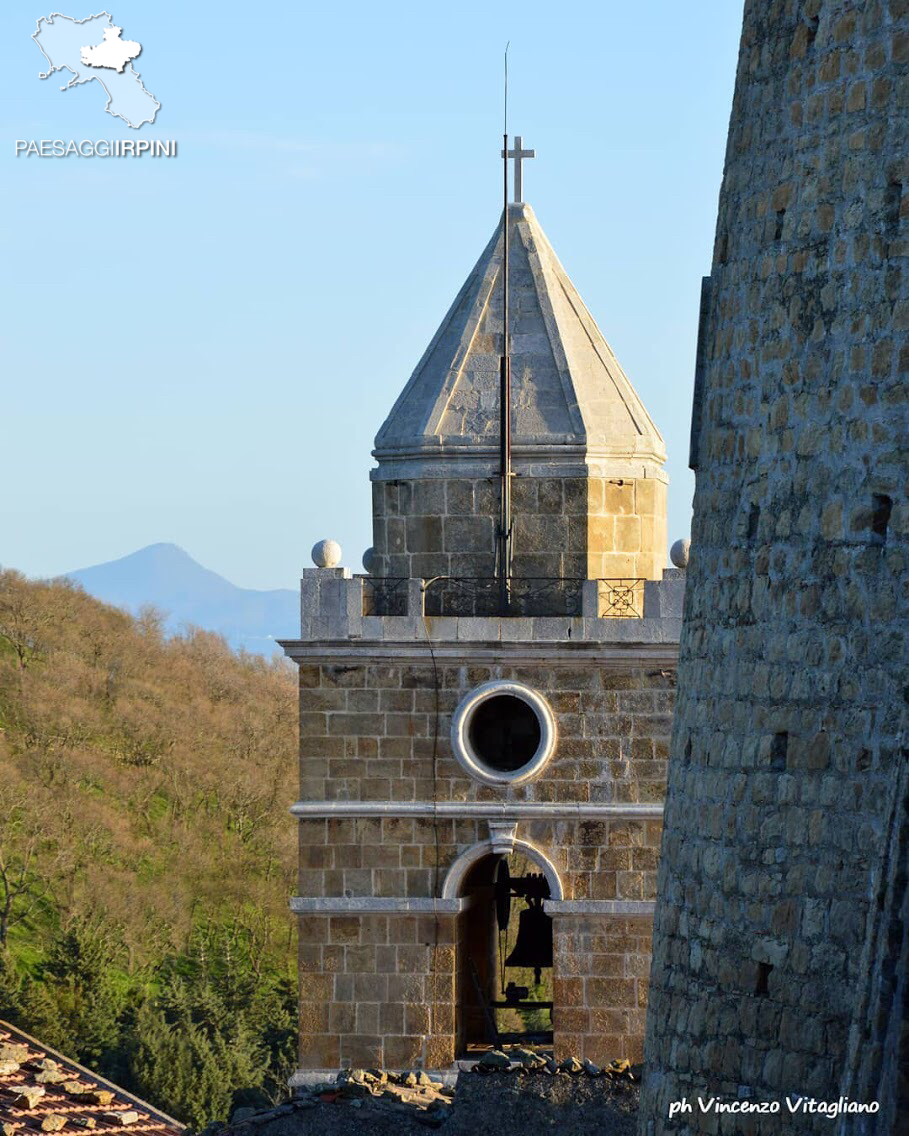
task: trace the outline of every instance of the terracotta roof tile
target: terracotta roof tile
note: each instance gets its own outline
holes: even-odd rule
[[[0,1131],[7,1136],[25,1136],[38,1132],[122,1132],[125,1127],[138,1136],[181,1136],[185,1127],[172,1118],[4,1022],[0,1021]]]

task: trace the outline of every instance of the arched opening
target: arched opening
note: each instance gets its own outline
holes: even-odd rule
[[[551,896],[550,873],[517,846],[513,855],[503,856],[490,851],[472,859],[461,877],[460,896],[466,901],[458,920],[458,984],[457,1043],[459,1055],[468,1055],[472,1049],[511,1042],[546,1046],[552,1043],[552,1011],[553,943],[551,918],[543,912],[543,900]]]

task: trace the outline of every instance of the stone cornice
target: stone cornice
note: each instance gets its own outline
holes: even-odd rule
[[[294,914],[329,916],[394,914],[406,915],[423,914],[458,914],[465,908],[466,899],[414,898],[399,898],[364,896],[346,897],[291,897],[290,909]]]
[[[462,641],[433,641],[431,645],[425,640],[408,642],[368,639],[323,640],[278,640],[287,656],[297,662],[322,662],[341,665],[361,665],[366,661],[385,662],[427,662],[432,654],[437,661],[462,665],[488,661],[512,665],[539,664],[572,667],[582,661],[585,666],[599,666],[615,670],[631,670],[642,666],[675,667],[678,659],[678,641],[644,643],[561,640],[555,642],[466,640]]]
[[[604,451],[592,451],[585,446],[573,446],[557,442],[549,446],[515,445],[513,451],[515,476],[527,478],[629,478],[635,480],[652,479],[668,485],[668,476],[663,468],[665,455],[654,449],[643,449],[637,454]],[[372,452],[379,465],[369,472],[372,482],[441,478],[451,479],[462,478],[478,479],[496,476],[498,470],[499,454],[497,446],[487,447],[467,438],[467,445],[426,446],[377,449]]]
[[[363,800],[329,800],[325,801],[300,801],[291,806],[290,813],[302,819],[394,817],[398,818],[504,820],[518,821],[533,820],[558,821],[565,820],[582,821],[605,820],[642,821],[663,819],[663,805],[643,803],[472,801],[418,801],[406,802]]]
[[[624,900],[620,899],[606,900],[547,900],[544,901],[544,911],[550,915],[652,917],[655,910],[655,900]]]
[[[289,907],[293,914],[310,916],[417,915],[457,915],[463,910],[469,901],[462,898],[450,899],[358,896],[344,897],[296,897],[291,898]],[[652,917],[655,909],[655,901],[614,899],[608,900],[558,900],[546,899],[543,907],[549,915]]]

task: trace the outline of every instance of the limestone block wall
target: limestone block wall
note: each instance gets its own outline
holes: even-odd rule
[[[343,663],[301,664],[301,799],[409,802],[416,800],[660,803],[663,799],[675,676],[661,666],[612,668],[585,661],[572,666],[495,663],[437,663],[435,669],[424,646],[419,657],[397,662],[356,660],[351,651]],[[558,743],[552,760],[537,780],[504,789],[471,781],[453,755],[449,736],[452,711],[467,692],[494,678],[512,679],[544,692],[558,719]],[[355,894],[365,894],[373,878],[338,880]],[[444,846],[454,841],[454,829],[440,830]],[[428,874],[417,894],[430,895]],[[401,875],[394,886],[406,884]]]
[[[554,999],[558,1004],[556,1045],[557,1059],[573,1055],[601,1065],[623,1057],[635,1063],[642,1059],[651,952],[652,920],[649,916],[604,918],[589,914],[577,913],[557,916],[554,928]]]
[[[546,904],[554,919],[555,1050],[605,1061],[621,1055],[639,1060],[642,1050],[650,932],[674,691],[674,643],[643,649],[612,665],[593,658],[573,658],[566,643],[558,660],[528,660],[531,644],[500,648],[497,660],[467,661],[481,646],[437,642],[435,663],[426,647],[385,642],[343,645],[343,657],[314,661],[314,645],[294,644],[300,666],[301,776],[299,898],[301,1010],[301,1071],[356,1065],[446,1067],[455,1057],[458,1006],[457,899],[442,898],[447,874],[459,857],[490,839],[490,821],[512,818],[518,838],[543,852],[557,871],[564,895]],[[538,780],[502,789],[473,781],[453,756],[449,735],[452,712],[465,694],[493,678],[515,679],[543,693],[556,715],[558,732],[556,753]],[[446,659],[457,648],[459,661]]]
[[[869,911],[861,966],[862,980],[854,1005],[847,1058],[843,1065],[840,1093],[853,1100],[878,1101],[881,1109],[874,1115],[840,1117],[835,1136],[870,1136],[883,1132],[898,1132],[909,1112],[909,762],[905,762],[894,785],[882,865],[875,896]]]
[[[697,1111],[667,1121],[669,1100],[713,1093],[780,1101],[789,1093],[836,1101],[860,988],[870,898],[878,894],[886,843],[886,815],[905,737],[907,530],[905,459],[909,313],[907,164],[909,9],[903,0],[747,0],[712,267],[701,334],[702,354],[692,450],[698,473],[655,934],[641,1133],[743,1131]],[[778,1118],[751,1117],[748,1132],[784,1132]],[[830,1131],[829,1118],[799,1116],[799,1132]]]
[[[497,814],[488,809],[483,819],[436,820],[408,817],[347,817],[343,819],[301,819],[299,895],[309,896],[422,898],[440,894],[445,875],[460,854],[489,838],[487,818]],[[591,822],[520,820],[517,836],[537,845],[554,864],[571,900],[653,900],[661,825],[658,808],[625,814],[635,819],[623,819],[620,809],[615,820]]]
[[[428,915],[391,914],[301,916],[299,920],[301,1071],[372,1067],[402,1069],[417,1066],[438,1069],[448,1067],[454,1060],[455,1008],[455,915]]]
[[[516,576],[585,579],[660,578],[667,559],[667,483],[655,477],[544,477],[520,474],[514,478],[512,497],[514,521],[514,571]],[[496,478],[428,477],[424,479],[373,481],[373,541],[378,557],[375,575],[427,579],[437,576],[493,576],[495,569],[495,537],[499,514],[499,486]]]

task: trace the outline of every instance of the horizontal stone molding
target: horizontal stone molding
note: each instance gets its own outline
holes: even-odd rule
[[[361,915],[418,915],[433,914],[455,915],[461,913],[465,901],[461,899],[375,897],[369,896],[347,897],[291,897],[290,909],[294,914],[330,916]]]
[[[591,448],[585,444],[572,444],[571,436],[546,435],[513,444],[512,456],[515,475],[526,477],[553,477],[654,479],[664,484],[670,483],[664,467],[665,454],[646,446],[635,455],[603,446]],[[427,439],[420,445],[378,447],[373,453],[379,464],[369,474],[371,481],[469,477],[482,478],[499,476],[500,454],[497,445],[484,445],[473,440],[468,445]]]
[[[509,820],[513,821],[538,820],[556,821],[565,820],[585,821],[600,820],[663,820],[662,804],[560,802],[418,801],[409,802],[379,801],[329,800],[325,801],[300,801],[291,806],[290,812],[301,819],[406,817],[444,819]]]
[[[619,899],[601,900],[548,900],[544,901],[544,909],[548,915],[643,916],[652,917],[655,910],[655,900],[623,900]]]
[[[433,642],[427,643],[424,621],[418,617],[363,617],[362,622],[373,619],[389,634],[387,638],[357,637],[339,633],[338,639],[324,637],[278,641],[287,656],[297,663],[326,663],[334,665],[362,665],[375,662],[414,664],[429,662],[433,655],[436,661],[461,665],[492,661],[510,665],[595,666],[616,671],[627,671],[643,667],[676,668],[681,619],[579,619],[547,617],[545,630],[540,627],[544,617],[512,620],[512,626],[500,628],[478,626],[506,621],[475,619],[475,628],[457,628],[451,639],[436,639],[431,624],[447,617],[427,617]],[[652,631],[653,642],[642,641],[641,631]],[[412,624],[407,635],[395,625],[396,620],[403,625]],[[567,629],[574,622],[577,635],[568,636]],[[467,625],[469,620],[459,618],[458,623]],[[534,624],[526,630],[519,624]]]
[[[458,915],[465,909],[469,901],[463,898],[408,898],[357,896],[353,897],[293,897],[290,901],[290,910],[296,915],[326,916],[398,915]],[[580,900],[546,899],[543,904],[548,915],[568,915],[635,916],[650,917],[654,914],[655,900]],[[484,856],[490,849],[485,844],[480,848]],[[525,853],[530,846],[521,845],[517,850]]]

